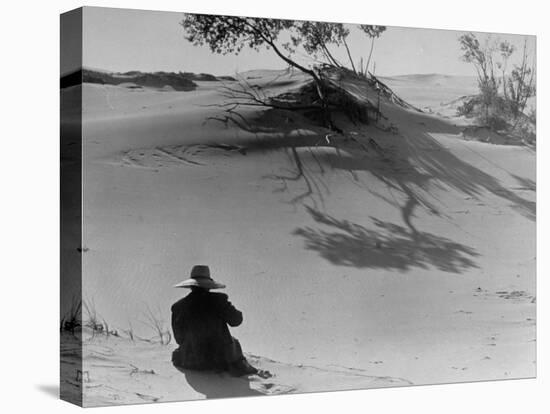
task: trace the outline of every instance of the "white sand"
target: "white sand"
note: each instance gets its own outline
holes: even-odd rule
[[[283,394],[288,393],[330,391],[335,389],[335,384],[342,390],[405,386],[413,384],[405,379],[371,375],[367,370],[336,367],[325,368],[304,364],[295,365],[276,361],[250,354],[245,355],[251,363],[274,374],[271,378],[263,379],[254,375],[247,377],[232,377],[226,373],[201,372],[193,371],[181,372],[174,368],[170,362],[171,353],[174,347],[149,344],[139,341],[133,342],[128,339],[96,335],[92,337],[90,332],[85,332],[85,357],[86,362],[83,371],[84,398],[83,405],[87,407],[117,404],[129,404],[211,398],[219,398]],[[66,377],[70,385],[63,388],[67,392],[78,392],[78,383],[69,373]],[[70,367],[72,363],[77,364],[76,358],[67,351],[63,367]]]
[[[276,383],[291,387],[294,392],[393,385],[394,378],[401,385],[531,377],[535,375],[535,152],[525,147],[494,145],[461,140],[460,129],[449,121],[383,103],[382,111],[399,132],[385,132],[373,127],[347,125],[359,143],[336,137],[340,150],[326,144],[324,131],[306,125],[297,115],[264,115],[262,131],[250,132],[204,119],[221,114],[219,108],[203,106],[221,101],[215,83],[201,83],[195,92],[165,92],[85,84],[84,89],[84,248],[84,291],[95,303],[98,313],[121,332],[131,323],[141,336],[153,336],[143,323],[146,306],[158,309],[168,324],[170,305],[186,292],[170,287],[186,277],[193,263],[209,264],[216,278],[228,285],[226,292],[245,317],[244,325],[232,330],[247,352],[280,362],[269,368],[279,373]],[[206,394],[183,386],[185,378],[168,364],[172,346],[149,345],[147,353],[125,340],[106,343],[126,374],[117,377],[87,358],[84,365],[98,391],[89,390],[89,405],[135,401],[136,391],[163,400],[203,398]],[[142,383],[153,388],[149,393],[133,387],[126,372],[131,363],[142,369],[162,370],[163,375],[143,375]],[[305,80],[298,75],[272,86],[274,94],[296,86]],[[314,366],[333,374],[308,380],[311,371],[297,369],[298,364]],[[332,372],[340,367],[359,369],[362,376],[355,379]],[[274,76],[256,71],[254,82],[262,86]],[[114,392],[100,398],[106,375]],[[306,174],[296,179],[296,155]],[[245,116],[261,116],[261,109],[244,110]],[[238,146],[231,150],[204,144],[229,144]],[[85,347],[85,355],[91,355],[98,343]],[[296,142],[295,152],[279,143]],[[378,151],[368,143],[373,137],[382,150]]]

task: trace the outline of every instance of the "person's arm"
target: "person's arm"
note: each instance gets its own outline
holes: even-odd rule
[[[242,312],[236,309],[228,299],[227,295],[223,294],[219,294],[219,305],[218,310],[224,321],[228,324],[233,327],[238,326],[242,323],[243,319]]]
[[[181,310],[179,313],[175,307],[172,307],[172,311],[171,324],[173,333],[176,343],[180,344],[183,343],[184,338],[183,333],[182,327],[183,321],[183,316]]]

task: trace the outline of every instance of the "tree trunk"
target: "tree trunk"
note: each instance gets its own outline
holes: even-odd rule
[[[337,67],[341,67],[342,66],[333,56],[328,49],[324,43],[321,43],[323,51],[328,60],[335,66]]]
[[[366,73],[368,73],[368,69],[370,64],[371,56],[372,56],[375,39],[376,38],[372,38],[371,42],[371,46],[369,54],[366,65],[365,72]]]
[[[248,26],[254,30],[268,45],[272,47],[275,53],[284,61],[291,66],[296,68],[312,77],[315,84],[317,93],[320,100],[324,126],[329,129],[333,130],[334,126],[331,119],[331,115],[326,95],[324,89],[325,85],[321,78],[312,69],[308,69],[284,55],[276,45],[273,39],[267,36],[260,30],[252,25],[248,24]],[[325,46],[325,50],[330,54]]]
[[[349,59],[353,70],[356,75],[357,73],[351,54],[349,48],[345,39],[344,37],[343,42]]]
[[[313,78],[316,88],[317,93],[320,100],[323,120],[323,126],[331,130],[334,130],[334,126],[332,122],[331,115],[325,90],[325,85],[321,78],[312,70],[306,68],[289,58],[284,55],[270,39],[264,38],[266,41],[273,49],[278,56],[291,66],[292,66],[311,76]]]

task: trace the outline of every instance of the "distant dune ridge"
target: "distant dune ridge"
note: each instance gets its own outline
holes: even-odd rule
[[[189,72],[169,72],[159,71],[150,73],[138,71],[118,72],[110,72],[84,68],[84,69],[64,75],[61,79],[61,88],[65,88],[83,83],[89,83],[115,85],[126,84],[129,86],[160,88],[170,87],[177,91],[188,91],[196,89],[197,85],[194,81],[205,81],[209,82],[222,81],[231,81],[236,79],[229,76],[225,76],[217,77],[213,75],[204,73],[197,74]]]

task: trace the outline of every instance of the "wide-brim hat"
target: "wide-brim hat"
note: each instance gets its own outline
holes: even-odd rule
[[[190,278],[183,281],[173,286],[176,288],[185,288],[198,287],[206,289],[220,289],[225,288],[225,285],[215,281],[211,278],[210,274],[210,270],[208,266],[204,265],[195,265],[191,271]]]

